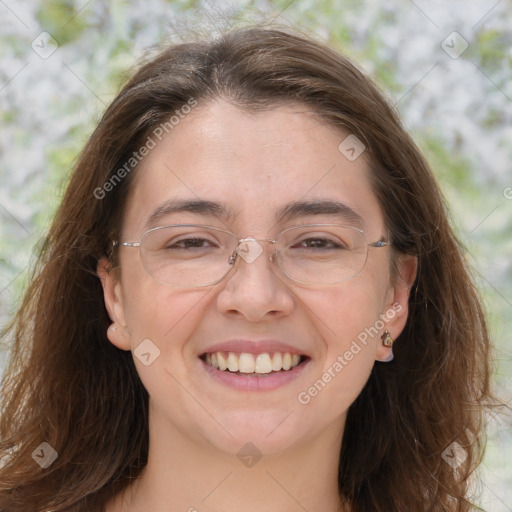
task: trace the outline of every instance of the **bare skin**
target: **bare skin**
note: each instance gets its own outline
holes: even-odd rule
[[[333,363],[349,350],[357,336],[395,306],[395,313],[385,326],[395,339],[406,325],[408,289],[415,276],[416,260],[401,257],[397,281],[390,277],[391,248],[371,248],[363,271],[351,280],[332,286],[305,286],[286,279],[265,253],[250,264],[243,261],[224,280],[212,286],[185,289],[165,286],[151,279],[142,266],[138,249],[121,248],[121,277],[106,272],[106,260],[100,261],[98,268],[112,325],[107,334],[111,343],[124,350],[135,350],[142,340],[150,339],[161,353],[149,367],[134,357],[139,375],[150,396],[150,446],[148,463],[140,478],[108,504],[107,512],[177,511],[246,512],[350,511],[341,504],[337,481],[339,457],[347,410],[363,388],[376,361],[385,361],[391,354],[376,334],[337,372],[332,371]],[[385,238],[386,230],[380,205],[371,189],[364,155],[350,162],[337,148],[346,135],[325,124],[301,105],[285,106],[250,115],[222,100],[199,105],[153,148],[138,170],[123,222],[122,241],[137,241],[145,231],[144,224],[156,207],[171,199],[208,200],[226,205],[232,215],[228,218],[192,212],[176,212],[159,219],[158,224],[206,224],[231,231],[239,237],[271,238],[292,225],[341,221],[331,214],[304,215],[277,224],[276,211],[288,202],[326,200],[345,203],[362,218],[362,226],[370,242]],[[298,377],[272,390],[250,391],[235,389],[210,376],[199,356],[215,343],[240,338],[251,340],[274,339],[291,345],[311,358]],[[306,405],[297,399],[330,369],[331,379]],[[254,465],[236,456],[244,445],[250,456],[262,456]]]

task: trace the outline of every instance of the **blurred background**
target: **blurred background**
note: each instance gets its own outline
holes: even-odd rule
[[[36,250],[50,223],[78,153],[135,62],[158,42],[180,40],[190,32],[214,34],[227,28],[264,20],[296,26],[330,41],[374,78],[402,114],[404,122],[433,167],[447,199],[454,224],[464,244],[486,306],[495,345],[494,390],[511,405],[512,399],[512,3],[508,0],[427,0],[318,0],[248,1],[82,0],[0,0],[0,330],[6,325],[18,305]],[[490,420],[488,442],[477,503],[490,512],[512,511],[512,417],[498,411]],[[8,347],[0,347],[0,376],[6,360]]]

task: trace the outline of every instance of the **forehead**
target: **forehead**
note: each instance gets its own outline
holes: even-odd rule
[[[338,148],[348,135],[328,124],[306,106],[300,104],[279,106],[257,113],[247,113],[227,102],[219,100],[197,106],[158,138],[151,133],[155,143],[136,171],[125,214],[123,232],[140,233],[157,210],[182,202],[205,201],[221,205],[226,222],[233,223],[232,228],[267,229],[274,225],[283,212],[299,202],[331,202],[345,205],[361,217],[363,229],[372,223],[377,231],[383,225],[380,208],[370,186],[369,172],[364,153],[352,161]]]

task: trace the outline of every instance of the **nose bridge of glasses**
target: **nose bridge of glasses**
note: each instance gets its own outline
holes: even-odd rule
[[[259,242],[264,242],[269,243],[275,245],[276,241],[271,239],[257,239],[253,237],[248,237],[237,240],[239,241],[237,246],[231,255],[229,260],[230,264],[234,263],[237,254],[247,263],[252,263],[260,256],[264,253],[264,249]],[[271,257],[272,260],[272,254]]]

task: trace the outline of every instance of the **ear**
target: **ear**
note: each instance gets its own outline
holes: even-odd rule
[[[416,256],[406,255],[399,255],[397,263],[397,274],[395,282],[391,285],[385,309],[382,313],[384,326],[382,331],[387,330],[395,341],[405,327],[408,316],[408,302],[411,288],[416,278],[418,261]],[[376,359],[380,361],[388,361],[392,359],[392,349],[383,345],[379,338],[376,355]]]
[[[121,283],[117,278],[114,272],[109,269],[109,263],[107,258],[103,256],[98,263],[97,268],[97,274],[102,284],[103,288],[105,305],[110,318],[113,323],[110,326],[107,331],[107,336],[110,342],[122,350],[131,350],[130,341],[125,318],[125,312],[122,299],[122,287]]]

